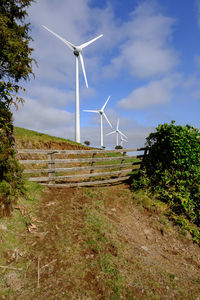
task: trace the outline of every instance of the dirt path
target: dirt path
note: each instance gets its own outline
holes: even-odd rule
[[[36,229],[23,239],[30,251],[22,258],[27,266],[23,288],[16,292],[16,296],[8,299],[123,299],[200,299],[200,248],[191,241],[190,237],[181,237],[177,230],[164,220],[162,223],[157,214],[139,208],[133,200],[133,195],[126,184],[121,185],[93,188],[61,189],[43,189],[42,200],[35,217]]]

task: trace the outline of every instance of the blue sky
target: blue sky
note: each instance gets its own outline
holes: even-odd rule
[[[176,0],[156,1],[128,0],[124,1],[66,0],[43,0],[33,4],[29,11],[29,17],[34,41],[31,45],[35,50],[33,55],[38,62],[38,67],[34,66],[35,78],[25,84],[27,91],[23,96],[26,100],[24,106],[14,113],[14,125],[66,138],[74,139],[75,83],[75,66],[74,55],[68,47],[42,27],[42,23],[77,46],[101,34],[105,35],[94,43],[85,48],[83,53],[89,88],[85,87],[83,75],[80,68],[80,89],[81,141],[89,140],[93,146],[99,146],[100,140],[98,115],[81,111],[85,109],[100,109],[110,94],[111,97],[105,111],[111,123],[115,126],[119,117],[121,131],[129,137],[127,147],[143,146],[148,135],[159,124],[173,120],[182,125],[189,124],[199,128],[200,94],[200,0]],[[116,136],[104,136],[105,147],[112,148],[116,145]],[[104,134],[112,131],[105,120],[104,127]]]

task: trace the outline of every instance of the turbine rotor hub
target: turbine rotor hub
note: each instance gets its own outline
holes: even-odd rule
[[[74,53],[74,55],[78,57],[80,52],[79,51],[75,49],[73,53]]]

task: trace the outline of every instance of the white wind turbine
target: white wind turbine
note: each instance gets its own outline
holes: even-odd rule
[[[117,147],[119,144],[119,133],[121,137],[122,136],[126,138],[128,137],[122,133],[119,129],[119,118],[117,122],[116,130],[113,131],[105,135],[110,135],[116,133],[117,141]]]
[[[54,35],[69,47],[73,52],[75,56],[75,68],[76,74],[75,76],[76,80],[75,99],[75,141],[79,143],[80,143],[80,116],[79,97],[79,74],[78,57],[80,57],[80,60],[84,77],[86,86],[88,89],[88,84],[85,70],[83,57],[82,52],[83,49],[104,35],[102,34],[95,38],[89,41],[78,46],[76,46],[70,42],[66,40],[51,30],[46,27],[47,26],[42,25],[44,28]]]
[[[107,104],[110,98],[110,96],[109,96],[106,101],[105,103],[100,110],[83,110],[84,112],[88,112],[99,113],[100,117],[100,140],[101,148],[103,148],[103,116],[104,116],[106,120],[111,127],[112,129],[112,126],[106,115],[104,111],[105,107]]]
[[[129,142],[125,139],[124,139],[122,135],[120,135],[120,144],[122,148],[123,146],[123,142]]]

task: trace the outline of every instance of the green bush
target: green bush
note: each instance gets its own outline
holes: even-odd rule
[[[13,203],[15,203],[18,197],[24,193],[24,186],[23,182],[22,171],[15,157],[14,140],[13,134],[12,115],[5,103],[0,102],[0,113],[1,111],[0,120],[0,216],[4,215],[8,215],[12,207]]]
[[[149,135],[146,140],[149,148],[149,152],[144,162],[143,169],[137,181],[133,183],[133,187],[136,188],[147,187],[152,191],[157,193],[160,199],[168,203],[173,211],[177,214],[185,215],[188,219],[197,225],[200,225],[200,133],[198,129],[188,125],[184,126],[175,125],[173,120],[170,124],[159,125],[154,132]]]

